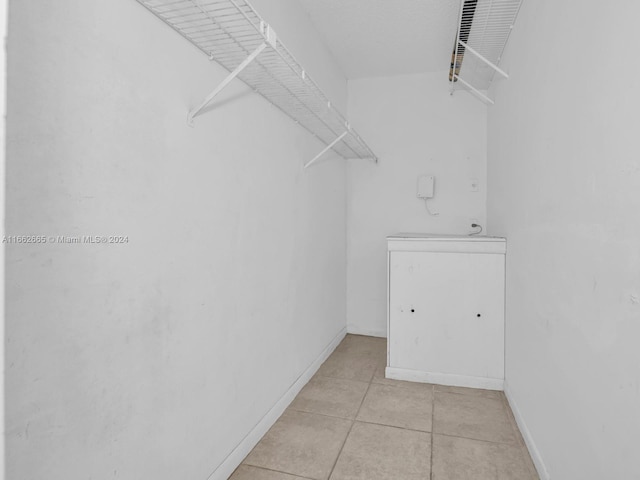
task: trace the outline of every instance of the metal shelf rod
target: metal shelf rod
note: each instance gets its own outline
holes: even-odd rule
[[[508,79],[510,76],[496,65],[483,56],[474,49],[464,42],[458,40],[459,44],[463,46],[466,50],[477,56],[477,57],[503,76]]]
[[[267,43],[264,42],[255,50],[232,72],[214,89],[212,93],[208,95],[202,103],[197,107],[191,110],[188,115],[188,123],[193,126],[193,120],[230,82],[234,79],[267,47]]]
[[[377,159],[365,142],[350,128],[346,120],[331,104],[321,89],[306,73],[304,69],[250,4],[248,0],[137,0],[204,53],[231,73],[196,107],[189,111],[188,118],[190,122],[205,112],[219,93],[236,77],[312,134],[327,147],[311,162],[315,162],[331,149],[344,158]]]
[[[455,61],[453,66],[458,68],[450,74],[452,92],[459,89],[468,91],[488,104],[494,104],[487,93],[496,78],[500,77],[509,78],[509,74],[500,65],[505,47],[512,31],[523,0],[460,0],[460,10],[465,13],[459,17],[458,30],[454,46]],[[457,88],[453,83],[460,81]]]
[[[463,84],[480,97],[485,101],[493,105],[494,101],[474,87],[466,81],[457,75],[454,74],[454,77]]]
[[[459,12],[458,25],[458,29],[456,35],[456,39],[454,57],[453,62],[451,82],[451,89],[450,94],[453,95],[455,88],[455,83],[453,80],[456,75],[456,71],[458,63],[458,49],[460,41],[460,28],[462,25],[462,21],[464,9],[464,1],[466,0],[461,0]]]
[[[304,166],[305,169],[309,167],[313,164],[335,145],[343,139],[349,132],[348,130],[347,130],[339,136],[332,142],[323,149],[319,154],[306,164]]]

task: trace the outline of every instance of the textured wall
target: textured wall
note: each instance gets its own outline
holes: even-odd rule
[[[506,376],[511,395],[539,452],[538,466],[545,464],[551,478],[562,480],[640,479],[640,462],[637,455],[640,444],[640,273],[640,153],[638,145],[640,95],[632,83],[640,74],[640,61],[623,46],[633,44],[640,4],[630,0],[612,3],[543,0],[523,3],[503,64],[511,78],[498,84],[495,93],[496,105],[489,110],[488,191],[489,233],[508,236],[507,275]]]
[[[226,73],[133,0],[69,0],[61,2],[11,2],[8,48],[9,62],[7,232],[14,235],[127,235],[128,243],[117,245],[64,244],[10,245],[7,249],[7,415],[8,477],[15,480],[131,479],[206,479],[345,325],[345,167],[343,161],[329,160],[303,173],[301,166],[323,148],[313,137],[240,83],[234,82],[220,98],[217,109],[197,119],[194,129],[186,125],[187,109],[209,93]],[[289,8],[285,14],[275,6],[264,14],[277,30],[313,36],[305,15]],[[317,40],[309,51],[310,71],[324,71],[329,91],[346,93],[346,82],[333,64],[318,54]],[[297,43],[300,57],[305,57],[303,38]]]
[[[349,82],[349,114],[352,122],[380,159],[378,166],[370,162],[348,161],[348,329],[353,332],[386,336],[386,236],[398,232],[418,232],[464,234],[472,231],[469,227],[472,217],[484,225],[486,190],[485,180],[487,107],[464,91],[450,97],[447,71],[430,74],[354,80]],[[422,200],[416,198],[417,177],[422,174],[436,175],[435,198],[428,202],[432,211],[441,213],[436,217],[429,215]],[[479,192],[471,192],[471,179],[479,180]]]

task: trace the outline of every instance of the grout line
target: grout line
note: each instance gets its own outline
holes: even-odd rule
[[[354,418],[337,416],[324,413],[306,411],[291,408],[292,411],[305,414],[314,415],[360,423],[380,426],[420,433],[433,435],[437,435],[455,438],[465,439],[498,445],[516,446],[520,447],[522,446],[518,440],[515,442],[502,442],[489,440],[473,437],[471,437],[440,432],[435,432],[433,426],[434,414],[436,413],[432,411],[432,426],[431,430],[421,430],[399,426]]]
[[[357,419],[357,413],[355,418],[340,417],[323,413],[311,412],[302,410],[290,409],[293,411],[310,415],[314,415],[360,423],[380,426],[420,433],[425,434],[430,434],[433,441],[433,435],[437,435],[449,437],[469,440],[498,445],[516,446],[521,447],[519,440],[515,442],[501,442],[477,438],[439,432],[435,432],[433,426],[434,412],[432,412],[432,427],[429,431],[410,428],[400,426],[381,423],[359,419]]]
[[[362,383],[369,384],[371,383],[371,380],[354,379],[342,377],[326,375],[318,375],[316,376],[327,378],[339,380],[349,381]]]
[[[318,373],[313,376],[315,377],[317,376],[320,377],[335,379],[349,381],[364,383],[370,384],[375,374],[376,369],[374,369],[370,379],[369,380],[348,378],[336,376],[323,374]]]
[[[316,374],[311,378],[309,383],[316,377],[329,378],[327,379],[341,380],[349,382],[362,383],[367,384],[371,382],[365,380],[353,379],[341,377],[325,375],[320,374]]]
[[[496,400],[502,400],[503,395],[492,395],[468,393],[457,392],[444,390],[440,390],[436,388],[443,385],[433,384],[434,388],[434,394],[436,393],[440,394],[457,395],[468,397],[480,398],[484,398]],[[500,393],[504,392],[496,390],[472,389],[475,390],[479,390]],[[469,388],[467,387],[459,387],[462,388]]]
[[[340,419],[350,421],[355,421],[355,417],[347,417],[335,415],[327,414],[328,413],[312,412],[307,410],[303,410],[290,407],[290,410],[295,412],[308,414],[322,416],[324,417]]]
[[[321,413],[298,410],[293,411],[307,414],[339,419],[351,422],[351,425],[334,463],[330,474],[332,473],[343,450],[348,437],[356,423],[375,425],[401,430],[409,431],[424,434],[429,434],[431,439],[430,475],[429,479],[433,480],[434,439],[435,435],[479,442],[492,445],[503,445],[521,449],[528,454],[528,452],[517,440],[516,443],[499,442],[483,439],[437,432],[434,431],[435,403],[433,403],[432,414],[432,426],[431,431],[417,430],[409,428],[361,420],[356,420],[358,414],[363,404],[368,391],[366,391],[355,418],[351,418],[339,417]],[[244,463],[243,464],[268,470],[272,469],[269,469],[261,466]],[[275,470],[272,471],[293,475],[292,473]]]
[[[329,474],[329,480],[330,480],[332,476],[338,461],[354,426],[359,413],[366,398],[368,393],[371,386],[371,381],[373,378],[373,374],[367,388],[367,390],[361,401],[359,406],[348,432],[342,445],[340,449],[333,465]]]
[[[522,449],[521,433],[513,421],[511,410],[504,394],[500,395],[486,395],[455,391],[440,390],[438,384],[422,384],[426,387],[430,387],[432,407],[430,431],[419,430],[358,419],[359,414],[373,385],[385,386],[389,386],[401,389],[408,389],[410,386],[395,382],[389,383],[376,381],[377,366],[373,370],[368,380],[347,378],[316,373],[316,376],[326,378],[362,384],[366,383],[367,387],[355,414],[352,418],[297,409],[289,407],[291,410],[307,414],[339,419],[351,422],[350,426],[329,473],[329,480],[332,476],[352,431],[356,423],[368,424],[416,432],[430,435],[430,467],[429,480],[434,480],[434,439],[436,435],[480,442],[492,445],[504,445]],[[501,403],[503,411],[507,416],[509,424],[515,431],[515,442],[500,442],[470,437],[435,432],[435,418],[436,394],[453,395],[482,399],[497,400]],[[291,474],[276,470],[266,469],[255,465],[254,467],[279,473]]]
[[[525,457],[524,460],[527,465],[526,467],[532,479],[533,480],[539,480],[539,477],[532,461],[530,461],[530,455],[528,449],[524,446],[517,443],[510,443],[496,442],[482,439],[466,437],[455,435],[440,433],[433,433],[436,435],[443,437],[455,438],[465,440],[484,443],[489,445],[504,446],[512,447],[515,449],[519,450],[521,454]]]
[[[338,461],[341,455],[348,438],[349,437],[354,425],[355,425],[355,420],[353,420],[350,427],[344,440],[333,464],[330,471],[328,478],[330,480],[332,476]]]
[[[522,447],[518,442],[514,443],[502,442],[493,441],[489,440],[463,436],[437,432],[433,432],[432,434],[447,437],[476,441],[496,445],[500,445],[516,447]]]
[[[246,466],[258,469],[259,470],[263,470],[271,472],[278,473],[294,477],[295,478],[300,478],[304,480],[315,480],[309,477],[306,477],[295,474],[290,473],[285,471],[277,470],[261,466],[252,465],[250,464],[242,463],[234,472],[234,473],[242,466]]]
[[[387,382],[377,381],[376,382],[375,373],[372,382],[373,384],[378,385],[404,389],[417,389],[421,386],[424,386],[425,391],[429,388],[433,388],[434,385],[429,383],[415,382],[410,382],[399,380],[389,379],[385,377],[382,378]],[[390,382],[395,382],[393,383],[388,383]],[[399,383],[394,383],[396,382],[401,382]]]
[[[435,415],[435,384],[432,387],[432,407],[431,426],[430,449],[430,477],[429,475],[430,480],[433,480],[433,474],[434,452],[434,437]]]
[[[420,430],[393,425],[381,423],[359,419],[356,420],[356,422],[364,424],[374,425],[403,430],[419,433],[426,434],[431,434],[432,432],[428,430]]]

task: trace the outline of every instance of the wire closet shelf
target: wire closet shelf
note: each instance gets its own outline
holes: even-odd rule
[[[454,48],[450,77],[452,81],[452,93],[460,86],[470,91],[487,103],[494,104],[493,100],[485,93],[491,85],[496,75],[508,78],[508,74],[499,67],[502,56],[523,0],[460,0],[460,7],[458,27]]]
[[[317,156],[304,166],[310,166],[329,150],[333,150],[345,159],[371,159],[377,162],[377,157],[344,118],[332,105],[327,97],[277,37],[275,33],[246,0],[136,0],[197,47],[209,57],[231,72],[201,104],[189,112],[189,122],[202,113],[220,91],[237,77],[319,139],[326,146]]]

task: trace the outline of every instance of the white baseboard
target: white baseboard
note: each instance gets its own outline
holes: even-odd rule
[[[227,480],[244,459],[282,414],[300,391],[317,371],[322,364],[342,341],[346,334],[346,327],[339,332],[339,333],[285,393],[249,433],[244,438],[206,480]]]
[[[538,449],[522,415],[520,410],[514,400],[510,391],[508,383],[506,381],[504,392],[519,429],[522,434],[530,455],[541,480],[550,480],[551,478],[547,470],[539,450]]]
[[[378,329],[362,328],[356,325],[347,324],[347,333],[356,335],[360,335],[377,337],[386,338],[387,336],[387,332],[386,328],[384,329]]]
[[[442,385],[484,389],[493,390],[503,390],[504,384],[504,380],[491,378],[467,376],[426,372],[390,367],[386,367],[385,374],[387,378],[424,383],[432,383]]]

